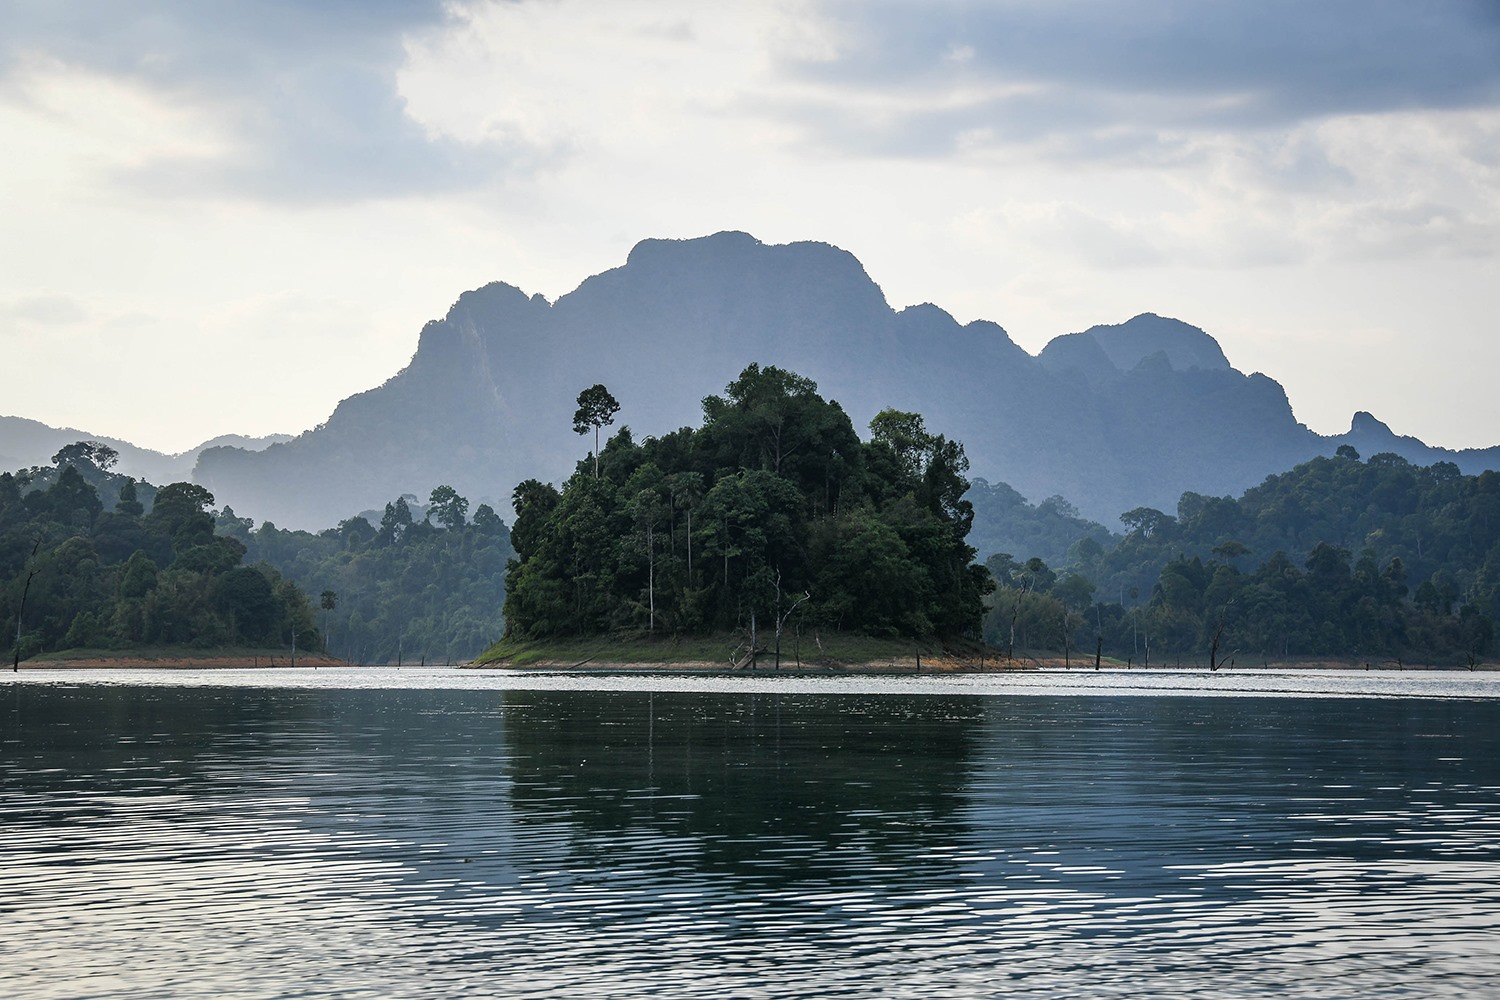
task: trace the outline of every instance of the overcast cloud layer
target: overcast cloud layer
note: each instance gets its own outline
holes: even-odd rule
[[[1500,357],[1493,321],[1500,299],[1500,7],[1486,2],[768,2],[715,8],[691,2],[271,2],[211,5],[12,2],[0,8],[0,215],[0,346],[26,376],[8,388],[2,411],[178,450],[220,432],[300,431],[324,418],[339,398],[381,382],[409,359],[419,329],[464,290],[498,278],[554,297],[622,259],[637,239],[744,229],[770,242],[823,239],[856,253],[896,306],[931,300],[963,319],[993,318],[1032,352],[1053,336],[1152,310],[1204,326],[1241,370],[1263,370],[1285,383],[1299,417],[1323,433],[1345,429],[1353,409],[1370,409],[1401,431],[1447,446],[1500,444],[1500,397],[1488,385]]]

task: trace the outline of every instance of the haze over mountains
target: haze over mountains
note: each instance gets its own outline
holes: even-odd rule
[[[560,481],[593,444],[571,432],[576,394],[599,381],[623,404],[615,428],[628,424],[637,438],[699,423],[701,398],[721,391],[750,361],[789,368],[816,381],[822,395],[840,402],[860,429],[885,406],[923,413],[929,429],[963,441],[976,477],[1009,483],[1035,502],[1060,493],[1088,517],[1113,525],[1121,512],[1142,505],[1173,511],[1181,493],[1236,494],[1268,475],[1350,443],[1365,456],[1389,450],[1421,465],[1448,459],[1469,473],[1500,466],[1500,448],[1453,452],[1397,435],[1368,413],[1356,414],[1349,433],[1322,437],[1297,421],[1281,386],[1270,376],[1237,372],[1208,333],[1180,321],[1149,314],[1057,338],[1033,358],[992,321],[963,324],[928,303],[895,311],[852,254],[819,242],[767,245],[744,233],[727,232],[692,240],[646,240],[634,247],[625,265],[592,277],[554,303],[499,282],[463,294],[444,319],[426,324],[411,364],[380,386],[342,401],[325,423],[294,438],[255,451],[229,442],[203,448],[192,476],[239,513],[287,527],[320,528],[409,492],[422,496],[441,483],[503,509],[515,484],[526,478]],[[122,452],[121,469],[148,475],[122,444],[110,442]]]
[[[191,479],[199,455],[204,449],[219,446],[231,446],[252,451],[292,439],[292,435],[278,434],[256,437],[233,434],[221,435],[181,453],[169,454],[141,447],[121,439],[72,428],[56,428],[31,419],[15,416],[0,416],[0,472],[46,464],[64,446],[82,440],[89,440],[108,445],[119,453],[119,470],[157,485]]]

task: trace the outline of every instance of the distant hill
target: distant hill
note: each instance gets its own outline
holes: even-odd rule
[[[1369,414],[1357,414],[1349,433],[1324,438],[1297,421],[1281,386],[1269,376],[1236,371],[1211,335],[1187,323],[1151,314],[1058,337],[1033,358],[992,321],[961,323],[933,304],[894,310],[856,258],[823,242],[767,245],[744,233],[728,232],[694,240],[643,240],[621,266],[594,276],[554,302],[499,282],[462,294],[445,317],[423,327],[411,362],[382,385],[342,401],[325,423],[292,439],[255,449],[233,441],[202,448],[192,475],[237,511],[287,527],[318,529],[407,493],[423,496],[440,483],[504,512],[515,484],[529,477],[560,481],[592,444],[571,433],[575,396],[590,384],[605,383],[623,405],[615,427],[628,424],[639,439],[699,422],[695,400],[723,389],[750,361],[791,369],[818,382],[820,394],[840,402],[860,429],[884,406],[922,412],[933,430],[964,441],[976,477],[1010,485],[1035,504],[1061,494],[1086,518],[1117,527],[1120,513],[1141,505],[1172,511],[1181,493],[1237,494],[1272,474],[1349,443],[1366,456],[1391,451],[1419,465],[1447,459],[1469,473],[1500,467],[1500,448],[1451,452],[1396,434]],[[104,439],[122,452],[121,467],[164,483],[185,474],[146,469],[150,460],[177,461]],[[80,434],[70,430],[8,464],[33,464]],[[9,430],[0,426],[0,453],[11,452]]]
[[[50,465],[52,457],[66,445],[85,440],[106,444],[120,453],[116,471],[157,484],[190,480],[200,452],[207,447],[232,446],[248,451],[255,451],[274,443],[291,440],[291,435],[272,435],[258,438],[235,434],[223,435],[176,455],[139,447],[121,439],[71,428],[55,428],[35,420],[14,416],[0,416],[0,470],[6,471]]]
[[[1037,357],[1044,367],[1055,372],[1080,375],[1092,385],[1104,385],[1120,374],[1133,371],[1142,365],[1178,371],[1232,371],[1231,366],[1217,342],[1202,330],[1182,322],[1147,313],[1117,326],[1095,326],[1086,332],[1062,335],[1051,340]]]
[[[381,386],[342,401],[324,425],[255,453],[233,446],[204,449],[197,463],[196,479],[239,510],[289,526],[321,527],[405,493],[423,495],[440,482],[502,508],[515,484],[525,478],[562,479],[589,444],[570,431],[576,394],[596,381],[606,384],[623,405],[619,419],[641,437],[696,423],[700,415],[691,401],[720,389],[751,361],[785,367],[814,379],[861,427],[884,406],[923,412],[931,428],[965,442],[975,476],[1010,484],[1034,502],[1062,494],[1086,517],[1113,525],[1122,511],[1144,505],[1171,511],[1181,493],[1236,494],[1271,474],[1349,442],[1366,455],[1390,450],[1420,465],[1448,459],[1467,472],[1500,466],[1500,448],[1452,453],[1397,434],[1363,414],[1346,435],[1322,437],[1296,420],[1281,386],[1269,376],[1236,371],[1211,335],[1186,323],[1149,314],[1055,339],[1033,358],[992,321],[960,323],[931,303],[894,311],[855,257],[823,242],[767,245],[744,233],[728,232],[692,240],[645,240],[633,249],[624,265],[590,278],[554,303],[499,282],[462,294],[445,318],[425,325],[411,363]]]

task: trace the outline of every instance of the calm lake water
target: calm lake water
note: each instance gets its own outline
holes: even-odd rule
[[[1500,680],[1484,675],[1091,675],[934,679],[521,678],[470,671],[20,675],[0,684],[0,989],[3,997],[942,996],[1500,996]]]

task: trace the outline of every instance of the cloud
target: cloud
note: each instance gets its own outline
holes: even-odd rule
[[[39,295],[25,297],[0,305],[0,315],[15,320],[46,327],[69,326],[80,323],[88,318],[88,313],[74,297],[63,295]]]
[[[123,169],[122,180],[157,194],[231,195],[276,201],[348,201],[473,185],[505,165],[504,150],[476,151],[430,137],[408,117],[395,83],[409,38],[448,24],[455,15],[438,0],[320,0],[316,4],[279,0],[208,5],[187,0],[135,4],[22,2],[0,7],[0,99],[26,104],[45,77],[105,79],[118,85],[122,101],[144,93],[164,107],[197,111],[225,141],[194,155],[162,154]]]
[[[826,117],[850,111],[853,132],[864,132],[865,143],[913,155],[948,155],[965,136],[985,129],[997,144],[1052,140],[1053,147],[1075,156],[1114,156],[1117,149],[1152,142],[1171,147],[1193,132],[1287,128],[1314,118],[1418,109],[1457,109],[1493,106],[1500,100],[1500,17],[1486,0],[1441,0],[1417,5],[1396,0],[1265,0],[1255,3],[1148,0],[1107,4],[1082,0],[929,3],[912,0],[826,0],[818,10],[836,44],[823,58],[784,60],[786,71],[823,86]],[[877,118],[860,116],[875,95],[889,96],[900,112]]]
[[[120,168],[126,182],[159,196],[229,194],[274,202],[348,201],[468,189],[553,167],[628,143],[627,130],[660,142],[685,133],[706,147],[731,137],[753,154],[780,144],[810,156],[968,158],[1179,167],[1201,156],[1203,135],[1268,133],[1331,117],[1500,105],[1500,15],[1488,0],[1354,0],[1230,2],[1047,0],[786,0],[722,10],[674,0],[598,5],[532,0],[319,0],[264,0],[224,5],[172,0],[136,4],[17,1],[0,8],[0,100],[23,101],[40,74],[90,75],[120,83],[122,104],[144,93],[171,109],[191,109],[205,125],[183,132],[182,150],[163,149]]]
[[[743,137],[744,110],[776,92],[778,82],[767,75],[771,51],[805,52],[787,25],[789,2],[719,7],[678,0],[602,4],[562,0],[558,2],[473,3],[456,22],[413,43],[400,78],[409,113],[432,134],[477,147],[513,139],[532,149],[579,156],[631,146],[658,152],[662,146],[709,145],[701,131],[722,131]]]

